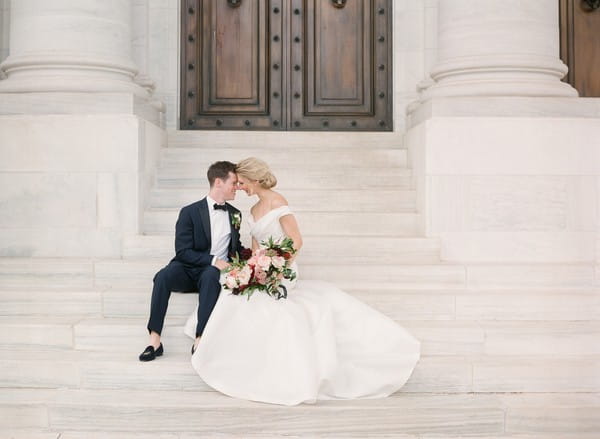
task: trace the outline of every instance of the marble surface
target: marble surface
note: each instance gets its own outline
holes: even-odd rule
[[[433,117],[410,130],[406,139],[417,188],[417,209],[425,214],[421,216],[419,228],[426,236],[439,237],[442,244],[441,259],[469,264],[488,263],[536,263],[593,264],[598,256],[595,244],[599,226],[597,177],[600,173],[598,155],[600,134],[597,116],[583,117],[487,117],[467,115],[463,117]],[[587,273],[582,273],[582,281],[591,279]]]
[[[426,238],[388,236],[382,237],[358,236],[351,239],[347,236],[324,236],[312,237],[303,237],[303,245],[302,252],[298,254],[298,263],[325,264],[331,262],[331,254],[337,253],[336,264],[351,264],[372,263],[374,254],[383,259],[389,264],[416,263],[432,263],[439,262],[439,243],[436,239]],[[174,234],[170,236],[166,235],[152,236],[136,236],[125,240],[123,244],[123,258],[141,258],[145,257],[169,259],[174,256]]]
[[[361,190],[329,190],[309,191],[300,189],[286,190],[286,198],[293,210],[298,211],[346,212],[383,210],[394,213],[400,213],[415,212],[416,191],[389,189],[378,190],[378,196],[374,198],[370,192]],[[150,196],[150,208],[179,208],[199,200],[206,195],[206,190],[184,189],[154,189]],[[255,201],[241,194],[234,204],[239,209],[247,213]]]
[[[45,259],[38,260],[27,258],[0,258],[0,288],[4,289],[19,288],[45,288],[49,290],[62,290],[72,288],[89,288],[94,286],[94,265],[91,260]]]
[[[417,229],[418,213],[365,212],[355,212],[350,215],[339,212],[311,212],[307,211],[294,213],[304,236],[338,236],[342,235],[365,236],[418,236]],[[144,213],[144,235],[173,235],[179,209],[147,209]],[[242,232],[246,233],[248,228],[247,221],[247,212],[243,212]]]
[[[407,125],[409,129],[433,117],[503,117],[572,118],[598,118],[600,114],[600,99],[594,98],[579,99],[554,97],[525,97],[511,96],[459,97],[448,98],[440,97],[422,103],[407,116]]]
[[[245,148],[238,148],[216,147],[202,141],[196,148],[182,148],[170,147],[161,151],[161,167],[176,166],[183,171],[188,170],[190,166],[200,169],[206,168],[216,160],[229,160],[235,163],[250,156],[256,156],[267,162],[275,173],[279,168],[284,169],[291,167],[310,167],[314,170],[325,170],[330,168],[333,162],[339,168],[362,168],[367,169],[384,167],[389,168],[405,168],[407,164],[407,153],[406,149],[390,147],[378,147],[370,148],[367,157],[362,148],[344,148],[343,153],[337,149],[344,146],[344,142],[338,139],[338,147],[330,147],[326,139],[321,139],[316,147],[305,149],[294,155],[293,165],[290,161],[289,151],[278,147],[266,147],[259,144]],[[196,139],[200,141],[202,136],[197,134]]]
[[[31,400],[44,405],[36,417],[29,418],[29,422],[17,427],[24,431],[29,427],[64,432],[65,437],[76,437],[77,432],[84,433],[85,437],[145,437],[151,429],[158,438],[189,437],[219,429],[219,437],[233,437],[241,433],[249,437],[369,437],[424,438],[439,437],[454,438],[467,436],[477,438],[538,438],[540,433],[549,438],[592,438],[599,405],[585,397],[574,397],[570,403],[547,407],[554,398],[550,395],[541,394],[549,402],[529,408],[512,406],[511,397],[472,395],[398,395],[386,400],[326,403],[289,409],[253,403],[232,403],[227,399],[213,393],[163,391],[157,407],[143,401],[156,392],[124,391],[78,391],[65,389],[45,394],[26,390],[8,392],[6,396],[12,399],[14,406],[21,408]],[[553,415],[550,419],[538,418],[545,406]],[[99,430],[106,431],[106,436],[98,436]],[[49,415],[49,419],[43,419],[44,413]],[[554,428],[558,435],[549,433]],[[126,436],[134,432],[137,436]]]
[[[4,206],[0,215],[0,255],[6,257],[117,257],[121,255],[121,240],[125,234],[137,233],[141,219],[141,207],[147,203],[146,196],[154,180],[160,147],[166,142],[166,134],[156,125],[131,115],[98,114],[89,115],[0,116],[0,142],[3,159],[0,165],[0,206]]]
[[[128,92],[147,99],[150,93],[132,81],[137,71],[131,56],[131,38],[132,6],[130,2],[121,0],[111,0],[104,2],[66,2],[57,3],[34,0],[22,0],[11,5],[10,55],[1,66],[8,78],[0,83],[0,90],[11,93],[43,92],[47,91]],[[60,75],[55,73],[60,68]]]
[[[0,93],[0,115],[36,115],[59,114],[132,114],[158,126],[163,126],[161,112],[164,106],[156,101],[141,99],[130,93],[87,93],[83,91],[79,92],[58,92],[28,93]]]
[[[442,0],[439,4],[438,29],[438,60],[430,72],[435,83],[422,93],[421,100],[439,96],[577,96],[577,91],[568,84],[560,81],[568,69],[559,58],[559,16],[558,5],[552,0],[540,0],[535,5],[514,0],[503,2],[488,2],[480,9],[474,0]]]

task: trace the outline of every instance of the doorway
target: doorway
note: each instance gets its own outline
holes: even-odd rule
[[[181,62],[181,129],[357,131],[392,131],[392,0],[184,0],[182,9]]]

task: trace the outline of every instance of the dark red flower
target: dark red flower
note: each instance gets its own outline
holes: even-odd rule
[[[245,248],[241,251],[240,256],[240,258],[243,260],[247,260],[251,258],[253,253],[251,248]]]

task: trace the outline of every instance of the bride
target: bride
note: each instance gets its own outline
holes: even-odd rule
[[[410,376],[420,356],[420,342],[392,320],[329,283],[321,281],[300,280],[286,283],[288,298],[277,300],[261,292],[255,292],[249,300],[244,295],[233,295],[223,288],[191,361],[194,368],[209,386],[229,396],[262,402],[289,405],[314,402],[321,399],[375,398],[388,396],[403,386]],[[294,215],[283,196],[271,189],[276,185],[276,179],[265,162],[255,158],[248,158],[237,164],[238,187],[250,196],[258,196],[258,201],[251,208],[249,222],[253,250],[270,237],[276,239],[290,237],[297,251],[302,247],[302,238]],[[186,324],[185,333],[195,339],[196,315],[195,311]],[[291,267],[299,274],[295,261]]]

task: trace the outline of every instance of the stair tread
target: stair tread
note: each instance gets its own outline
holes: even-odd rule
[[[95,405],[149,407],[156,405],[163,407],[181,407],[197,409],[214,406],[240,408],[263,408],[268,407],[285,411],[290,408],[274,406],[233,398],[213,392],[161,391],[158,400],[155,391],[135,390],[130,389],[120,390],[58,389],[54,390],[27,389],[4,389],[0,394],[0,404],[23,404],[42,403],[75,406],[83,404]],[[566,394],[546,393],[521,395],[505,394],[431,394],[423,395],[399,392],[387,398],[373,400],[365,399],[338,401],[320,401],[315,405],[303,405],[299,407],[317,412],[327,406],[333,409],[357,407],[361,408],[374,407],[393,407],[409,409],[424,409],[458,407],[482,408],[487,407],[520,407],[525,404],[541,407],[600,407],[600,393],[582,394]]]

